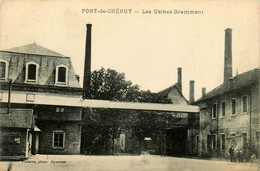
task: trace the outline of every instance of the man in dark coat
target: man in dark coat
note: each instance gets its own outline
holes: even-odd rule
[[[229,150],[229,151],[231,162],[235,162],[234,149],[232,144]]]

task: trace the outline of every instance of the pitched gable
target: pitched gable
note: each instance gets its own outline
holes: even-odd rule
[[[179,90],[178,85],[177,83],[157,93],[158,95],[162,97],[166,97],[171,100],[172,103],[175,104],[188,104],[188,103],[187,99],[183,96],[182,92]]]

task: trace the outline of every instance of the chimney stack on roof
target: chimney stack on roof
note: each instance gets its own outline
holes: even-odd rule
[[[228,79],[228,83],[227,86],[228,84],[228,89],[231,89],[233,86],[234,79],[235,78],[231,77]]]
[[[202,97],[204,97],[206,93],[206,88],[204,86],[202,89]]]
[[[178,80],[178,84],[177,82],[179,90],[182,92],[182,68],[178,67],[177,69],[178,71],[178,76],[177,74]]]
[[[190,80],[190,93],[189,102],[190,104],[194,102],[194,85],[195,81],[194,80]]]
[[[86,32],[86,38],[85,55],[85,59],[84,72],[83,89],[84,93],[83,94],[83,99],[85,99],[89,97],[90,86],[91,76],[91,30],[92,24],[86,24],[87,29]]]
[[[227,82],[230,77],[232,77],[232,29],[228,28],[226,29],[225,30],[225,48],[224,65],[224,82]]]

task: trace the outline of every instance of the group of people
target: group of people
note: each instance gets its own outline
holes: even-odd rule
[[[253,146],[252,147],[248,146],[248,145],[242,148],[238,149],[236,155],[235,152],[233,145],[231,145],[231,147],[229,149],[230,158],[231,162],[236,162],[236,156],[238,160],[238,162],[255,162],[256,158],[256,152]]]

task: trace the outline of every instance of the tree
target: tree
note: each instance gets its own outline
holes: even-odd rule
[[[129,81],[125,80],[125,75],[124,73],[120,73],[115,70],[111,69],[108,68],[107,70],[102,67],[100,70],[96,70],[92,72],[91,79],[90,98],[95,99],[109,100],[116,101],[139,102],[160,103],[171,103],[170,100],[163,97],[158,96],[157,93],[153,93],[149,90],[145,91],[139,89],[140,86],[136,84],[133,85],[131,81]]]
[[[139,87],[138,85],[133,85],[131,81],[126,81],[125,79],[125,75],[124,73],[120,73],[115,70],[109,69],[105,70],[103,67],[99,70],[93,72],[91,76],[91,80],[90,97],[93,99],[113,100],[116,101],[134,101],[137,95],[138,95]]]
[[[128,110],[106,109],[92,109],[90,110],[84,110],[83,113],[85,116],[87,125],[83,126],[84,135],[91,134],[91,136],[83,136],[84,140],[82,140],[83,144],[86,148],[84,151],[89,154],[108,154],[111,150],[111,144],[116,137],[121,132],[131,132],[133,136],[137,138],[140,145],[146,135],[155,139],[161,132],[161,130],[165,123],[165,119],[164,115],[158,115],[158,112],[146,111]],[[125,74],[112,69],[106,69],[102,68],[92,72],[91,79],[90,98],[94,99],[118,101],[137,102],[164,103],[170,103],[170,100],[160,97],[155,93],[148,90],[146,91],[140,90],[138,85],[133,85],[131,81],[125,80]]]

